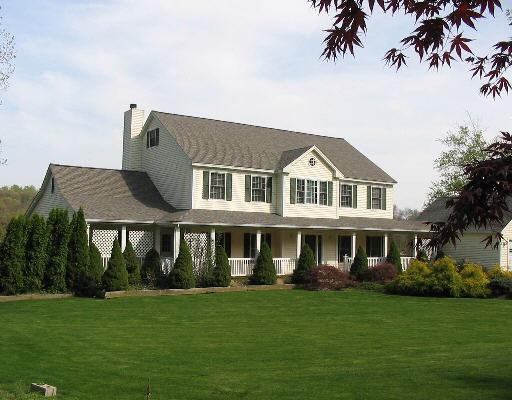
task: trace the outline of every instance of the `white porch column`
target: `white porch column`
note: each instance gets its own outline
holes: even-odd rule
[[[153,246],[156,251],[160,254],[161,250],[161,228],[158,226],[156,226],[154,232],[154,241]]]
[[[388,255],[388,233],[385,233],[384,238],[384,257],[387,257]]]
[[[174,228],[174,237],[173,256],[173,257],[175,261],[177,257],[179,252],[180,242],[181,238],[180,237],[180,226],[178,225],[177,224]]]
[[[261,249],[261,231],[259,230],[257,230],[256,237],[256,250],[257,254],[259,254]]]
[[[296,250],[296,258],[299,259],[301,251],[302,238],[301,231],[297,231],[297,235]]]
[[[356,241],[357,237],[355,232],[353,232],[352,235],[352,242],[351,240],[352,250],[351,257],[354,258],[356,254]]]
[[[212,250],[212,254],[215,254],[216,238],[216,232],[214,227],[211,227],[210,230],[210,243]]]
[[[90,224],[87,223],[86,227],[87,231],[87,235],[88,245],[92,244],[91,243],[91,228]]]
[[[123,225],[121,228],[121,240],[120,247],[121,245],[121,250],[124,251],[126,247],[127,237],[127,231],[126,226]]]
[[[417,256],[417,245],[418,239],[417,234],[414,235],[413,246],[413,257],[416,258]]]

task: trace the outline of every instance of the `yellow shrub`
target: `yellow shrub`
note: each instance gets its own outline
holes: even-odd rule
[[[492,280],[492,279],[499,278],[505,278],[512,279],[512,271],[508,271],[503,269],[500,265],[495,265],[495,266],[488,270],[487,271],[487,277]]]

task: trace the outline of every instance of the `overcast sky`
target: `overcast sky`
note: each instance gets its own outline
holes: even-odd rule
[[[499,130],[512,130],[512,94],[496,102],[478,95],[479,81],[470,81],[466,66],[460,65],[440,73],[428,72],[427,67],[410,60],[410,67],[397,73],[384,66],[381,60],[386,50],[397,45],[399,39],[413,29],[410,20],[376,15],[371,19],[364,49],[358,51],[356,59],[348,58],[335,64],[320,60],[324,28],[328,28],[329,20],[317,14],[304,0],[248,0],[72,1],[1,0],[4,27],[15,35],[17,48],[16,71],[8,91],[0,91],[0,136],[3,156],[8,158],[8,165],[0,168],[0,186],[14,184],[39,186],[49,163],[117,168],[121,167],[122,114],[131,102],[146,110],[157,110],[341,137],[345,138],[397,180],[396,203],[402,207],[422,207],[430,182],[436,177],[431,163],[441,149],[436,140],[467,118],[468,113],[486,129],[488,138],[496,136]],[[511,35],[505,17],[485,22],[478,34],[468,33],[484,48]]]

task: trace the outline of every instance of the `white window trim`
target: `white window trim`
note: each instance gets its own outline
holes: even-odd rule
[[[296,179],[295,198],[295,204],[298,205],[308,206],[312,205],[316,205],[324,207],[329,207],[328,202],[329,204],[329,182],[333,182],[332,181],[320,179],[313,179],[301,177],[293,177]],[[306,201],[307,195],[307,181],[312,181],[316,182],[317,196],[316,203],[309,203]],[[320,204],[320,182],[327,182],[327,204]],[[297,201],[298,197],[298,180],[304,180],[304,203],[299,202]]]
[[[352,184],[339,182],[339,203],[341,208],[352,208],[353,206],[354,192],[354,185]],[[350,205],[346,205],[342,204],[343,196],[343,186],[346,186],[350,187]]]
[[[371,188],[371,192],[370,205],[372,210],[383,210],[383,186],[373,186],[372,184]],[[373,202],[374,198],[373,195],[374,189],[379,189],[380,191],[380,205],[378,208],[374,207],[373,206]]]
[[[208,198],[209,200],[220,201],[226,201],[226,193],[227,177],[227,173],[225,172],[213,171],[209,171],[209,194]],[[224,175],[224,197],[222,198],[213,198],[212,195],[212,174],[215,174]]]
[[[260,203],[266,203],[267,201],[267,182],[269,177],[272,177],[268,175],[254,174],[250,174],[251,178],[250,180],[251,188],[251,202]],[[256,177],[263,178],[265,187],[264,190],[264,199],[263,201],[257,200],[253,200],[253,177]]]

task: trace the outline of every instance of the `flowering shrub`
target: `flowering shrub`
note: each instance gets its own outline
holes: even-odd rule
[[[503,278],[512,279],[512,271],[508,271],[503,269],[500,265],[497,265],[492,268],[486,271],[487,277],[491,280],[497,278]]]
[[[397,294],[412,295],[424,295],[428,294],[426,282],[432,272],[427,263],[419,260],[412,260],[407,270],[395,278],[386,288],[387,291]]]
[[[460,273],[463,281],[463,291],[462,295],[466,297],[487,297],[491,294],[491,290],[489,288],[489,280],[486,274],[481,266],[476,264],[469,264],[464,265]]]
[[[309,279],[309,283],[308,287],[313,290],[338,290],[354,285],[350,275],[333,266],[327,265],[320,265],[311,269]]]
[[[367,280],[371,282],[377,282],[386,283],[392,281],[397,275],[397,269],[395,265],[391,263],[386,262],[375,266],[369,269],[367,273]]]
[[[429,295],[437,296],[456,297],[461,297],[463,290],[463,285],[462,278],[458,272],[456,263],[451,257],[444,257],[434,262],[431,268],[432,272],[426,281],[427,289]]]

